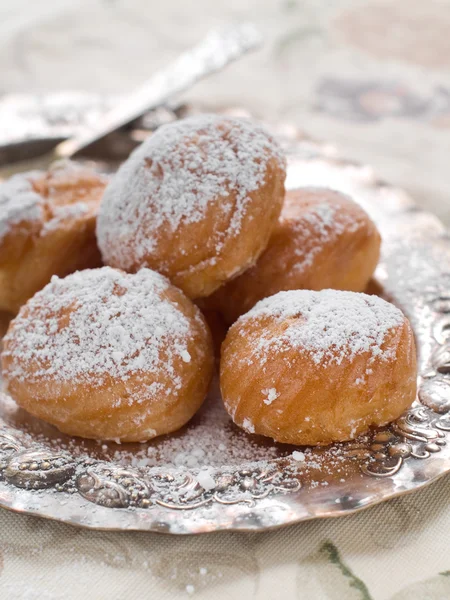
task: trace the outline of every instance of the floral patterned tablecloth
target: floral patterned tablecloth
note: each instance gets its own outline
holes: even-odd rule
[[[214,106],[241,105],[267,119],[282,119],[295,122],[314,137],[333,141],[344,156],[372,164],[384,178],[407,189],[418,202],[450,223],[450,2],[446,0],[273,0],[198,0],[194,2],[139,0],[2,0],[0,7],[0,92],[77,89],[121,94],[196,40],[209,28],[230,21],[253,20],[266,33],[266,48],[191,90],[185,98]],[[43,600],[90,598],[101,600],[145,598],[254,599],[444,600],[450,597],[450,477],[445,477],[426,489],[338,520],[314,521],[263,534],[226,533],[180,538],[152,534],[89,532],[60,524],[0,511],[0,598]]]

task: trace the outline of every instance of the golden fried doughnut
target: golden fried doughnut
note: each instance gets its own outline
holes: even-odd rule
[[[145,269],[134,275],[107,267],[99,269],[80,271],[63,279],[56,277],[27,303],[11,323],[4,341],[2,368],[8,391],[18,404],[32,414],[52,424],[65,433],[88,438],[128,441],[143,441],[178,429],[190,419],[203,402],[210,382],[214,362],[211,336],[199,309],[165,278],[158,273]]]
[[[100,200],[107,182],[106,178],[88,168],[68,162],[55,164],[48,172],[36,171],[19,174],[0,184],[0,310],[16,313],[21,305],[37,291],[46,285],[54,274],[63,276],[79,269],[101,265],[101,260],[95,237],[95,222]]]
[[[282,292],[261,301],[230,328],[222,348],[220,384],[225,406],[235,423],[249,432],[268,436],[277,441],[300,445],[322,445],[353,439],[372,426],[382,426],[399,417],[414,401],[416,393],[416,359],[414,339],[410,324],[399,309],[378,297],[359,293],[330,290],[316,291],[297,290]]]
[[[264,249],[277,222],[283,202],[286,161],[274,139],[257,125],[249,121],[226,117],[208,115],[186,119],[162,127],[138,148],[120,168],[106,190],[100,209],[97,227],[98,242],[105,263],[132,272],[144,266],[159,271],[192,298],[207,296],[220,286],[252,265]]]
[[[305,188],[288,191],[279,222],[266,249],[253,267],[218,290],[205,301],[206,306],[221,311],[228,323],[233,323],[239,316],[252,308],[259,300],[285,290],[298,289],[319,290],[329,288],[361,292],[365,290],[378,262],[380,250],[380,236],[375,225],[364,210],[347,196],[339,192],[324,188]]]

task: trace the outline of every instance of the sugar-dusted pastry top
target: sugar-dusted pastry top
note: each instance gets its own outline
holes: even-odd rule
[[[234,327],[246,333],[245,326],[250,321],[261,323],[261,328],[254,341],[254,356],[264,361],[271,354],[278,354],[298,348],[307,352],[315,363],[325,365],[332,363],[341,364],[344,359],[352,360],[357,355],[367,353],[378,360],[388,360],[392,358],[392,345],[387,349],[382,348],[387,335],[392,329],[402,326],[405,319],[403,313],[395,306],[378,297],[359,293],[330,290],[325,290],[318,292],[306,290],[294,290],[279,293],[257,303],[254,308],[240,318]],[[273,324],[279,324],[282,329],[265,329],[264,323],[267,319]]]
[[[294,252],[295,256],[292,267],[296,273],[301,274],[314,263],[315,256],[321,252],[324,246],[332,244],[344,234],[351,234],[356,232],[365,225],[368,218],[362,209],[347,196],[333,190],[318,188],[306,188],[288,192],[280,218],[279,229],[288,227],[295,242]]]
[[[125,381],[130,377],[159,370],[171,378],[175,390],[181,385],[174,363],[179,360],[189,364],[191,357],[187,346],[191,338],[191,322],[178,308],[170,293],[173,288],[165,277],[144,268],[135,276],[107,267],[74,273],[63,279],[56,277],[42,290],[36,294],[20,312],[4,341],[5,347],[4,355],[10,364],[8,377],[31,381],[51,380],[74,382],[87,380],[94,385],[101,385],[110,377]],[[206,329],[199,312],[195,309],[199,328]]]
[[[96,214],[99,201],[107,182],[107,177],[93,171],[85,166],[67,161],[56,163],[47,171],[32,171],[16,174],[7,180],[0,183],[0,243],[4,241],[8,234],[14,234],[15,230],[24,228],[31,231],[35,234],[44,235],[73,220],[88,218]]]
[[[182,120],[160,128],[131,155],[118,171],[105,192],[98,223],[97,235],[105,261],[127,269],[137,264],[153,252],[160,241],[161,232],[176,231],[178,227],[200,222],[207,217],[212,204],[217,206],[218,199],[223,198],[219,209],[228,224],[226,231],[214,231],[217,252],[226,239],[238,234],[247,211],[250,193],[258,189],[264,182],[268,161],[276,160],[284,172],[286,162],[276,142],[257,124],[244,120],[213,115],[203,115]],[[120,244],[114,243],[119,238]]]
[[[43,176],[40,171],[33,171],[31,172],[18,174],[5,181],[0,183],[0,242],[9,233],[14,226],[24,222],[28,222],[35,223],[43,220],[44,215],[42,198],[33,188],[33,179]]]

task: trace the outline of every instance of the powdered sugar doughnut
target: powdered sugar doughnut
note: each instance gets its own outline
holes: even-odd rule
[[[64,279],[55,278],[23,307],[11,324],[5,338],[2,359],[3,374],[9,392],[19,405],[34,415],[54,425],[65,433],[90,438],[129,441],[142,441],[176,430],[189,420],[202,403],[208,388],[213,369],[213,350],[209,331],[199,309],[161,275],[146,269],[133,276],[105,266],[104,268],[74,273]]]
[[[380,236],[376,227],[364,210],[347,196],[339,192],[323,188],[306,188],[288,191],[278,224],[271,237],[267,247],[255,265],[244,273],[221,288],[206,301],[206,306],[220,311],[230,324],[254,306],[257,301],[281,291],[295,289],[319,290],[329,288],[360,292],[364,291],[378,263],[380,250]]]
[[[236,424],[250,432],[268,436],[277,441],[301,445],[326,445],[333,442],[353,439],[371,426],[384,425],[400,416],[413,402],[416,394],[416,359],[414,339],[410,324],[399,309],[378,297],[357,293],[331,290],[315,291],[298,290],[282,292],[261,301],[230,328],[222,348],[220,384],[225,405]]]
[[[89,168],[68,162],[55,164],[48,172],[36,171],[19,174],[0,184],[0,310],[16,313],[20,306],[38,290],[48,283],[53,274],[62,276],[82,268],[100,266],[101,260],[95,237],[95,224],[97,212],[107,179]]]
[[[222,284],[251,266],[266,246],[280,213],[284,197],[285,159],[273,138],[257,125],[245,120],[211,115],[206,115],[179,121],[162,127],[138,148],[120,168],[108,187],[101,205],[97,229],[98,242],[105,262],[109,265],[133,272],[144,266],[157,270],[167,276],[191,298],[207,296]]]

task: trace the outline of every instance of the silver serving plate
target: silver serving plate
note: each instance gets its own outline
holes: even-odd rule
[[[213,467],[214,488],[204,487],[197,468],[168,466],[162,458],[160,465],[147,466],[132,457],[142,457],[145,452],[163,456],[168,443],[167,438],[144,444],[121,446],[71,439],[22,411],[6,396],[0,397],[0,506],[18,512],[35,515],[89,528],[112,530],[143,530],[178,534],[199,533],[222,530],[263,530],[309,519],[346,515],[426,485],[450,471],[450,241],[443,225],[433,216],[420,210],[404,192],[377,179],[371,168],[339,159],[330,146],[316,143],[289,126],[276,126],[275,130],[285,146],[289,159],[287,184],[289,188],[309,185],[328,186],[351,194],[375,218],[383,237],[383,254],[372,289],[400,306],[413,323],[419,355],[418,399],[410,410],[388,427],[372,431],[354,441],[322,449],[296,449],[304,452],[305,461],[294,460],[293,448],[248,435],[236,428],[218,405],[221,397],[214,391],[202,410],[176,437],[182,447],[184,439],[194,440],[201,430],[220,415],[227,444],[240,448],[241,454],[230,464],[214,463]],[[179,109],[148,114],[143,122],[118,134],[109,144],[99,146],[97,158],[120,158],[120,149],[127,148],[158,125],[159,115],[164,120],[175,118],[184,111]]]

